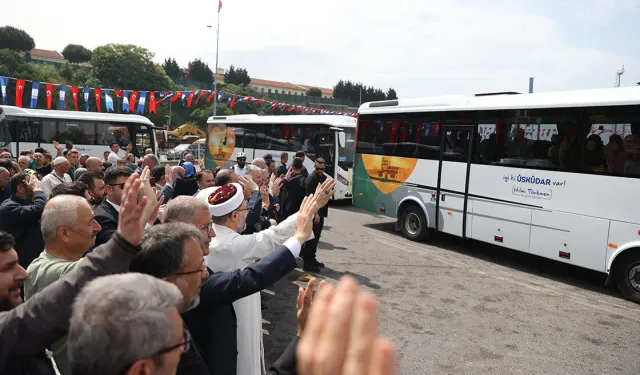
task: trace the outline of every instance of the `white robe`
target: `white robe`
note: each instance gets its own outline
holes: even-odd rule
[[[210,246],[210,254],[206,256],[206,264],[215,272],[228,272],[243,268],[275,250],[295,234],[297,214],[294,214],[281,223],[260,232],[249,235],[242,235],[227,227],[214,224],[216,236],[212,240]],[[261,375],[266,373],[264,359],[261,305],[261,297],[259,291],[233,303],[237,319],[237,374],[248,375]]]

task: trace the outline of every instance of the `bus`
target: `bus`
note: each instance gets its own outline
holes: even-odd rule
[[[315,158],[322,157],[326,162],[325,173],[336,181],[334,200],[351,199],[350,183],[355,149],[355,131],[356,119],[352,117],[333,115],[290,115],[276,116],[237,115],[209,117],[207,124],[205,156],[205,164],[208,168],[229,167],[235,164],[236,153],[242,151],[246,153],[248,164],[252,159],[262,157],[266,154],[271,154],[278,165],[281,152],[288,152],[290,164],[297,151],[302,150],[307,154],[304,164],[308,171],[313,170]]]
[[[103,153],[110,150],[109,145],[114,141],[118,142],[122,150],[135,139],[132,153],[137,157],[144,156],[145,149],[150,148],[157,154],[157,143],[155,135],[155,129],[163,129],[155,126],[148,118],[137,115],[55,110],[28,109],[2,105],[6,121],[0,127],[0,144],[10,149],[12,155],[17,156],[24,150],[33,150],[38,147],[42,147],[55,155],[55,151],[52,141],[58,141],[62,146],[68,141],[72,141],[75,148],[82,154],[103,158]]]
[[[625,297],[636,302],[640,302],[640,158],[640,87],[622,88],[527,94],[480,96],[453,96],[365,103],[359,108],[357,129],[353,192],[355,205],[397,219],[396,228],[407,238],[418,241],[426,240],[434,231],[493,244],[608,274],[606,282],[614,282]]]

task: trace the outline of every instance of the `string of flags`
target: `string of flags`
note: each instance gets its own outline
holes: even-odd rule
[[[232,109],[239,103],[265,104],[267,108],[272,111],[278,110],[288,113],[321,114],[342,115],[356,117],[356,113],[329,110],[285,103],[220,91],[206,90],[166,91],[108,89],[87,87],[81,88],[72,84],[71,88],[73,107],[78,111],[78,97],[82,89],[85,112],[90,110],[89,100],[92,90],[97,112],[102,112],[102,101],[104,101],[106,113],[116,113],[112,92],[121,103],[121,112],[130,113],[144,114],[148,99],[148,113],[156,113],[157,104],[169,99],[172,103],[180,100],[183,107],[191,108],[195,99],[197,105],[201,99],[210,104],[215,94],[217,106],[223,101]],[[8,105],[7,88],[10,80],[16,80],[16,91],[15,106],[22,107],[25,88],[27,83],[31,82],[30,108],[37,108],[39,92],[41,83],[36,81],[0,76],[0,83],[3,104]],[[55,86],[59,91],[59,102],[58,109],[62,111],[65,107],[67,85],[63,84],[44,83],[46,94],[46,109],[52,109],[52,102]],[[120,109],[120,102],[117,107]]]

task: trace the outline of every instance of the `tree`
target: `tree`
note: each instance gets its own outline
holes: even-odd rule
[[[365,86],[361,83],[354,83],[350,81],[346,81],[340,80],[334,87],[334,98],[339,99],[344,99],[356,102],[382,101],[387,99],[385,92],[378,88]]]
[[[194,60],[189,62],[187,69],[187,78],[194,81],[205,82],[212,82],[213,78],[213,73],[207,64],[203,62],[199,59]]]
[[[386,99],[389,100],[393,100],[398,99],[396,91],[392,88],[389,88],[388,92],[387,90]]]
[[[0,27],[0,49],[7,49],[24,52],[27,52],[31,50],[35,47],[35,43],[32,37],[27,33],[23,30],[10,26],[6,26],[4,27]]]
[[[307,91],[306,95],[308,96],[315,97],[322,97],[322,92],[320,89],[316,88],[311,88]]]
[[[88,49],[81,45],[72,44],[68,44],[61,53],[65,58],[67,60],[75,64],[83,62],[87,62],[91,60],[92,54],[91,50]]]
[[[183,78],[184,74],[183,70],[182,70],[174,58],[169,57],[169,58],[164,60],[162,66],[168,76],[175,79]]]
[[[93,67],[93,76],[102,83],[105,87],[120,88],[124,88],[136,90],[167,90],[171,88],[173,83],[161,66],[157,65],[153,62],[154,54],[147,49],[133,45],[113,44],[109,44],[103,46],[97,47],[93,52],[91,63]]]
[[[226,72],[225,70],[224,78],[224,82],[243,86],[247,86],[251,83],[251,79],[246,69],[242,68],[235,68],[232,64]]]

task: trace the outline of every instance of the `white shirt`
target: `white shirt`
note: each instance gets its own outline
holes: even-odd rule
[[[54,187],[61,184],[65,182],[72,182],[71,178],[66,172],[62,177],[58,175],[53,170],[52,172],[43,177],[41,185],[44,195],[48,199],[51,194]]]
[[[237,164],[233,166],[233,168],[234,172],[238,175],[245,175],[247,172],[246,163],[244,168],[240,168]]]
[[[120,213],[120,208],[122,207],[112,202],[107,199],[106,200],[107,202],[114,207],[115,210],[119,213]],[[152,226],[151,225],[147,223],[145,225],[145,229],[146,229]]]
[[[107,160],[114,166],[117,166],[117,162],[119,158],[117,154],[112,151],[109,155]]]

